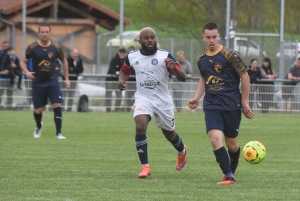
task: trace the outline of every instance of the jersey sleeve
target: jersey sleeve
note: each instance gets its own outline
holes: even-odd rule
[[[58,53],[58,58],[61,59],[59,60],[63,62],[65,60],[65,56],[61,48],[57,43],[56,46]]]
[[[248,71],[249,68],[248,67],[241,59],[237,52],[236,51],[228,50],[229,49],[225,50],[225,56],[229,61],[232,66],[235,70],[238,75],[240,76],[244,74],[244,73]]]
[[[134,69],[130,66],[130,62],[129,61],[128,56],[126,56],[125,60],[121,68],[121,71],[126,72],[124,73],[130,74]]]
[[[31,56],[32,52],[33,46],[32,44],[28,46],[25,51],[25,55],[24,55],[26,59],[27,57],[28,61],[30,59],[32,55]]]
[[[179,63],[177,62],[176,61],[174,57],[173,57],[171,53],[169,53],[167,57],[168,58],[172,59],[175,63],[175,67],[180,70],[182,70],[182,69]],[[174,70],[172,69],[167,68],[169,73],[174,74]]]

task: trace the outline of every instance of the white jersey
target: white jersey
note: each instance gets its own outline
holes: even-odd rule
[[[156,53],[152,55],[145,55],[141,54],[140,49],[129,53],[126,59],[122,69],[125,72],[129,72],[133,69],[135,70],[136,78],[136,88],[137,90],[135,94],[135,100],[141,99],[145,99],[150,100],[166,108],[174,107],[172,97],[169,91],[168,86],[168,81],[169,71],[164,60],[166,58],[171,58],[175,61],[172,55],[167,51],[160,49],[158,49]]]

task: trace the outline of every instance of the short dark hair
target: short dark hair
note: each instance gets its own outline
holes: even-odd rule
[[[203,34],[206,29],[208,30],[212,30],[217,29],[215,30],[219,31],[219,28],[217,24],[212,22],[209,22],[205,24],[203,28]]]
[[[251,59],[250,64],[251,64],[255,61],[257,61],[257,59],[253,59],[255,58]]]
[[[38,32],[40,32],[40,28],[43,27],[49,27],[49,31],[51,32],[51,27],[47,24],[41,24],[39,27]]]
[[[126,53],[127,52],[125,48],[122,48],[118,50],[120,51],[118,52],[122,53]]]

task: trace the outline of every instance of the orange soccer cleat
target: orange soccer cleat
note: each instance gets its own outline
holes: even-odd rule
[[[187,146],[185,145],[184,144],[185,152],[184,154],[179,154],[178,152],[178,157],[176,163],[176,168],[179,172],[180,171],[184,168],[186,164],[187,154]]]
[[[141,170],[140,168],[140,172],[138,176],[140,178],[145,178],[149,176],[150,174],[151,176],[151,171],[149,165],[142,165]]]

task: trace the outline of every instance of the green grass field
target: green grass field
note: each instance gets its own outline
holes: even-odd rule
[[[193,200],[299,200],[300,169],[299,147],[299,115],[265,115],[259,114],[251,121],[244,118],[241,125],[239,141],[241,146],[252,140],[259,140],[266,146],[267,156],[261,164],[256,165],[248,164],[241,156],[239,168],[236,173],[237,184],[232,186],[220,186],[216,184],[221,178],[222,174],[214,158],[211,146],[205,131],[205,126],[202,113],[176,113],[176,131],[180,134],[188,148],[188,161],[185,169],[179,172],[175,170],[176,151],[164,138],[159,129],[155,126],[154,121],[150,122],[148,129],[149,160],[152,171],[152,175],[146,179],[138,179],[137,175],[140,167],[134,143],[135,129],[131,113],[64,113],[63,133],[68,140],[56,140],[52,112],[43,112],[44,127],[41,139],[33,139],[34,124],[32,112],[0,111],[0,200],[63,200],[67,201],[84,200],[125,200],[129,201],[140,200],[158,201]]]

